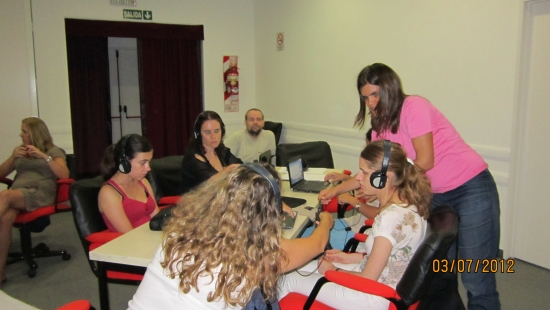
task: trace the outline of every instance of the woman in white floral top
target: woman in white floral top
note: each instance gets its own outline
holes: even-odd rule
[[[300,272],[293,272],[286,275],[280,280],[280,299],[290,292],[297,292],[308,296],[317,280],[328,270],[352,273],[395,287],[401,278],[412,256],[425,237],[431,197],[431,190],[429,181],[418,167],[410,163],[400,145],[386,141],[377,141],[366,146],[362,152],[359,162],[360,171],[356,177],[364,193],[376,196],[380,207],[372,228],[366,232],[369,236],[365,242],[366,254],[356,253],[348,254],[338,250],[328,250],[321,261],[314,261],[302,268]],[[326,283],[318,295],[317,300],[331,307],[341,309],[388,309],[389,301],[380,297],[363,293],[332,283]],[[387,169],[385,182],[381,182],[382,169],[385,160]],[[318,273],[307,275],[317,269]]]

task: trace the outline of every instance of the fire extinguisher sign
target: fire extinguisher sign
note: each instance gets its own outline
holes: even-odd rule
[[[239,112],[239,83],[238,60],[238,56],[223,56],[223,70],[224,92],[224,112]]]

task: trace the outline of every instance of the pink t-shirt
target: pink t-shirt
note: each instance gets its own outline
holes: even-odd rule
[[[154,198],[148,191],[145,185],[139,180],[139,184],[144,188],[147,196],[147,201],[143,202],[129,198],[119,186],[112,180],[108,180],[105,184],[108,184],[114,187],[122,196],[122,203],[123,209],[131,224],[133,228],[135,228],[149,221],[150,219],[150,214],[155,210],[156,204]],[[118,232],[106,216],[101,212],[103,219],[109,230],[113,232]]]
[[[405,150],[408,157],[416,160],[416,152],[412,143],[412,139],[433,132],[434,156],[434,167],[426,173],[431,180],[432,192],[437,193],[442,193],[456,188],[468,181],[488,167],[483,158],[464,141],[453,126],[440,111],[424,98],[419,96],[407,96],[403,105],[400,117],[400,124],[397,134],[392,134],[390,130],[379,134],[373,130],[372,141],[387,139],[400,144]]]

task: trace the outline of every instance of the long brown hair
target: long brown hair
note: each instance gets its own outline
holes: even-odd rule
[[[394,173],[395,177],[392,185],[396,187],[400,199],[408,202],[409,205],[416,205],[419,215],[426,219],[429,217],[429,213],[432,196],[431,186],[429,180],[419,167],[411,163],[407,160],[406,153],[400,145],[392,142],[388,166],[388,170]],[[384,141],[380,140],[371,143],[366,146],[361,153],[361,158],[366,160],[370,169],[381,170],[384,153]]]
[[[163,247],[165,258],[161,265],[168,270],[170,277],[180,279],[179,288],[183,293],[187,293],[193,288],[199,290],[198,279],[204,277],[213,279],[216,272],[215,290],[210,292],[207,298],[209,302],[223,298],[226,304],[234,307],[238,305],[243,306],[248,302],[254,289],[262,288],[265,297],[272,299],[277,294],[277,278],[283,271],[280,266],[279,259],[285,259],[284,254],[280,247],[281,230],[279,221],[280,211],[273,189],[267,179],[243,165],[231,170],[222,171],[192,191],[186,194],[175,209],[172,217],[165,227]],[[277,180],[279,175],[271,168],[266,167]]]
[[[364,100],[361,95],[361,90],[366,84],[375,85],[380,87],[379,94],[379,101],[375,109],[375,116],[368,112],[370,116],[372,129],[378,133],[389,130],[395,134],[399,128],[400,116],[404,100],[407,95],[403,92],[400,78],[389,66],[379,63],[375,63],[364,68],[359,74],[357,80],[357,87],[360,99],[360,110],[356,116],[354,125],[358,127],[362,128],[366,119],[367,111]]]
[[[39,118],[35,117],[30,117],[22,120],[22,123],[26,125],[29,131],[30,139],[31,144],[37,148],[42,152],[45,153],[55,146],[49,130],[44,121]]]

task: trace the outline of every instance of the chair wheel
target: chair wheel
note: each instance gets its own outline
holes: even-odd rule
[[[71,256],[70,254],[66,253],[65,252],[62,256],[62,259],[66,261],[66,260],[70,260]]]
[[[33,278],[35,277],[37,273],[36,269],[29,269],[27,273],[29,277],[29,278]]]

